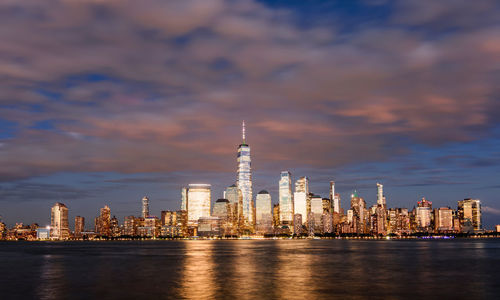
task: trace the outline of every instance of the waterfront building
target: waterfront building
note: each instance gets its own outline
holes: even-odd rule
[[[187,189],[186,187],[182,187],[181,190],[181,210],[187,210],[187,200],[188,202],[187,193]]]
[[[447,207],[442,207],[440,208],[435,210],[435,216],[434,214],[435,222],[435,230],[438,232],[448,232],[453,231],[453,211],[451,208]]]
[[[231,212],[229,200],[221,198],[222,199],[217,199],[214,205],[213,209],[212,216],[217,217],[224,221],[228,220],[230,218]]]
[[[211,184],[189,184],[188,189],[188,200],[187,204],[188,222],[191,227],[197,225],[198,219],[205,217],[210,217],[211,207]]]
[[[216,217],[203,217],[198,220],[197,235],[201,237],[220,237],[221,235],[221,222],[220,218]]]
[[[237,230],[242,227],[243,227],[244,223],[243,212],[243,198],[241,190],[234,184],[225,189],[223,196],[223,198],[228,199],[230,204],[232,213],[231,220],[233,228]]]
[[[307,177],[302,177],[295,182],[294,202],[294,214],[301,214],[303,222],[307,223],[308,210],[307,205],[308,207],[309,183],[309,181]]]
[[[0,240],[3,240],[5,238],[6,234],[7,227],[6,227],[5,223],[1,222],[0,223]]]
[[[273,227],[277,228],[280,224],[280,209],[279,204],[274,204],[273,207]]]
[[[364,199],[357,194],[357,191],[354,192],[351,196],[352,224],[352,233],[363,234],[368,233],[367,225],[369,218],[369,214],[366,208],[366,203]]]
[[[321,224],[322,217],[324,210],[323,201],[322,197],[317,195],[313,195],[310,200],[310,213],[309,218],[313,218],[312,219],[310,223],[308,219],[308,223],[309,227],[313,227],[312,230],[316,233],[320,233],[322,228],[322,222]]]
[[[331,234],[333,231],[333,224],[332,215],[330,212],[324,211],[322,217],[322,233],[327,234]]]
[[[51,209],[51,218],[50,237],[53,239],[68,239],[70,231],[69,229],[68,214],[68,210],[67,206],[62,203],[57,202]]]
[[[172,216],[176,213],[175,212],[167,210],[168,211],[161,211],[160,220],[161,226],[172,226],[172,223],[175,223],[175,217]]]
[[[386,207],[385,196],[384,198],[383,189],[383,185],[379,183],[377,183],[377,204],[382,206],[385,207]]]
[[[500,232],[500,225],[495,225],[495,230],[496,232]]]
[[[340,214],[341,212],[340,195],[337,193],[335,193],[335,183],[334,181],[330,181],[330,195],[331,207],[331,211],[334,213]]]
[[[117,220],[116,216],[113,216],[110,221],[110,228],[111,236],[116,237],[120,236],[122,233],[121,234],[121,229],[119,225],[118,218]]]
[[[303,232],[303,227],[302,223],[303,217],[302,219],[302,214],[298,213],[294,214],[294,220],[293,225],[294,223],[294,229],[293,233],[296,235],[301,235]]]
[[[144,218],[149,217],[149,201],[148,197],[144,196],[142,199],[142,217]]]
[[[111,236],[111,215],[109,206],[105,205],[104,207],[100,209],[100,214],[95,220],[95,231],[98,235],[105,236]]]
[[[81,233],[85,231],[84,226],[85,228],[85,218],[81,216],[76,216],[74,222],[74,236],[78,238],[82,236],[82,234]]]
[[[36,229],[36,236],[38,240],[46,240],[50,239],[50,226],[47,228],[40,228]]]
[[[253,225],[253,211],[251,203],[253,198],[252,189],[251,162],[250,152],[250,148],[248,144],[246,144],[245,126],[245,122],[243,120],[242,127],[242,144],[240,144],[238,148],[237,161],[238,165],[236,186],[241,190],[242,196],[242,213],[244,218],[244,222],[249,225]]]
[[[291,173],[287,171],[282,171],[280,176],[279,187],[279,193],[280,215],[280,224],[284,226],[292,226],[293,223],[294,207],[292,189],[292,184]]]
[[[329,198],[324,198],[322,199],[323,207],[323,211],[326,212],[330,213],[331,211],[331,202]]]
[[[476,232],[482,230],[482,223],[481,204],[479,199],[474,199],[468,198],[458,202],[458,215],[463,232],[470,232],[474,231]]]
[[[256,199],[256,206],[255,204],[256,211],[255,216],[256,214],[256,231],[263,234],[271,232],[272,226],[272,203],[270,194],[267,191],[263,190],[257,194]]]
[[[133,216],[126,216],[124,219],[124,235],[131,236],[136,236],[137,234],[137,229],[139,225],[138,218],[137,218]]]
[[[416,222],[417,230],[418,231],[428,232],[430,230],[431,224],[432,202],[426,200],[424,196],[421,201],[418,201],[418,203],[417,207],[415,211],[415,218]]]
[[[138,231],[140,236],[151,237],[157,237],[160,233],[161,223],[159,219],[157,217],[153,216],[149,216],[145,218],[144,217],[144,222],[143,226],[138,227]]]

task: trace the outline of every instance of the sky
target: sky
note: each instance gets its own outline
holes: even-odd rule
[[[495,0],[316,1],[312,0],[263,1],[185,0],[181,1],[133,0],[2,0],[0,10],[0,216],[10,227],[17,222],[50,224],[50,207],[57,201],[69,206],[70,225],[77,214],[85,217],[89,230],[100,208],[107,204],[121,222],[126,215],[141,215],[141,197],[148,195],[152,214],[180,209],[180,189],[187,183],[212,183],[212,202],[221,197],[223,189],[236,181],[236,150],[241,141],[241,121],[247,123],[247,142],[251,147],[254,194],[263,189],[270,191],[274,203],[278,202],[279,171],[290,170],[294,179],[308,175],[312,192],[328,197],[329,181],[335,180],[343,208],[348,209],[350,194],[355,188],[370,206],[376,202],[376,182],[383,183],[388,206],[412,208],[424,196],[436,207],[457,207],[457,201],[467,198],[481,199],[486,229],[500,223],[500,18],[500,3]]]

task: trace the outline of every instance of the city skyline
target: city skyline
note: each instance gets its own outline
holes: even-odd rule
[[[100,209],[100,213],[95,219],[93,235],[115,237],[131,232],[135,235],[155,237],[167,235],[198,236],[197,231],[202,230],[209,234],[216,228],[217,234],[236,236],[252,234],[291,233],[295,235],[306,234],[312,236],[319,233],[385,235],[390,232],[400,235],[419,232],[448,233],[468,232],[471,228],[477,233],[487,230],[498,230],[498,224],[493,228],[486,228],[483,221],[481,204],[479,199],[466,198],[459,201],[456,211],[448,205],[432,209],[432,203],[424,197],[411,210],[407,207],[387,206],[383,183],[376,182],[376,201],[372,206],[354,189],[350,196],[350,205],[343,209],[340,194],[336,193],[335,181],[329,181],[329,198],[325,198],[309,189],[309,180],[306,175],[294,180],[290,171],[281,171],[278,183],[279,191],[278,201],[274,201],[274,207],[279,206],[278,214],[274,216],[273,202],[270,193],[262,189],[254,198],[244,200],[244,193],[252,194],[250,148],[246,143],[245,122],[242,121],[242,141],[237,150],[237,181],[225,189],[222,198],[212,197],[211,183],[190,183],[180,188],[179,210],[161,210],[161,219],[150,214],[148,197],[144,196],[141,200],[140,218],[133,215],[125,216],[122,226],[107,204]],[[51,209],[50,224],[46,228],[42,225],[36,235],[47,236],[47,229],[52,239],[69,239],[70,231],[68,208],[65,204],[57,202]],[[86,231],[84,217],[77,215],[75,219],[73,237],[82,238],[81,232]],[[277,218],[280,222],[271,227],[272,218]],[[23,222],[17,223],[15,228],[21,228]],[[35,222],[29,228],[41,226]]]
[[[308,176],[310,190],[327,198],[332,179],[346,209],[350,193],[356,189],[369,205],[378,200],[372,184],[382,183],[388,207],[413,207],[423,196],[437,206],[449,206],[465,198],[482,199],[484,225],[489,228],[500,223],[499,172],[500,127],[498,97],[498,63],[500,56],[498,24],[499,1],[441,1],[430,4],[425,1],[250,1],[194,0],[178,2],[146,0],[134,5],[126,1],[92,1],[67,2],[26,0],[0,2],[1,37],[0,54],[0,215],[6,224],[42,222],[50,217],[47,208],[59,201],[91,224],[100,208],[107,204],[120,220],[141,210],[138,200],[148,196],[150,214],[159,216],[161,210],[178,210],[181,186],[198,182],[211,183],[212,205],[235,180],[235,150],[241,142],[241,120],[245,120],[249,133],[247,139],[252,148],[252,201],[260,190],[267,190],[275,204],[279,196],[276,178],[284,169],[293,173],[292,194],[296,178]]]

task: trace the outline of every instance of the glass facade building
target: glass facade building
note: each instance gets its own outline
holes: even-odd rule
[[[267,191],[263,190],[257,194],[256,199],[256,230],[263,233],[270,232],[272,227],[272,209],[271,196]]]
[[[142,199],[142,217],[145,218],[149,217],[149,201],[148,197],[144,196]]]
[[[280,221],[282,225],[292,225],[293,222],[294,208],[292,189],[292,184],[291,173],[287,171],[282,171],[281,174],[279,184],[279,193],[280,215]]]
[[[184,186],[181,190],[181,210],[187,210],[187,188],[185,187]]]
[[[65,204],[60,203],[56,203],[51,209],[51,218],[50,237],[53,239],[68,239],[69,237],[68,209]]]
[[[198,218],[206,218],[210,217],[211,207],[211,184],[189,184],[187,192],[187,196],[188,200],[187,205],[188,218],[188,222],[190,225],[194,225],[198,223]]]
[[[482,225],[481,206],[479,199],[469,199],[471,198],[458,201],[458,212],[460,223],[464,231],[469,231],[468,228],[472,227],[473,231],[478,231],[482,229]]]
[[[243,121],[242,130],[242,134],[243,142],[239,145],[238,149],[237,158],[238,167],[237,172],[237,181],[236,186],[241,190],[242,196],[242,211],[244,219],[246,224],[252,224],[253,222],[252,193],[252,186],[251,165],[250,148],[248,144],[246,144],[245,137],[245,124]]]
[[[294,213],[302,215],[302,220],[303,222],[307,222],[307,199],[309,192],[308,182],[308,178],[306,177],[301,177],[301,178],[297,180],[295,184],[294,201]]]

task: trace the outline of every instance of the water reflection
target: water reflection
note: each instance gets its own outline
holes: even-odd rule
[[[277,281],[276,283],[277,289],[276,293],[278,298],[287,299],[301,299],[314,297],[317,284],[321,283],[313,277],[313,272],[317,272],[311,265],[317,263],[318,257],[314,255],[313,250],[309,248],[307,242],[299,241],[289,241],[284,240],[276,242],[279,250],[278,255],[278,264],[276,269]],[[314,276],[321,276],[321,274],[315,273]]]
[[[64,268],[63,264],[59,261],[55,255],[46,254],[42,256],[42,263],[40,267],[40,271],[39,284],[37,290],[37,294],[39,299],[60,299],[64,298],[62,288],[64,281]]]
[[[215,297],[215,292],[217,287],[215,279],[215,266],[213,262],[214,252],[213,254],[213,249],[215,241],[185,241],[184,264],[183,268],[180,293],[182,298],[197,299],[211,299]]]

